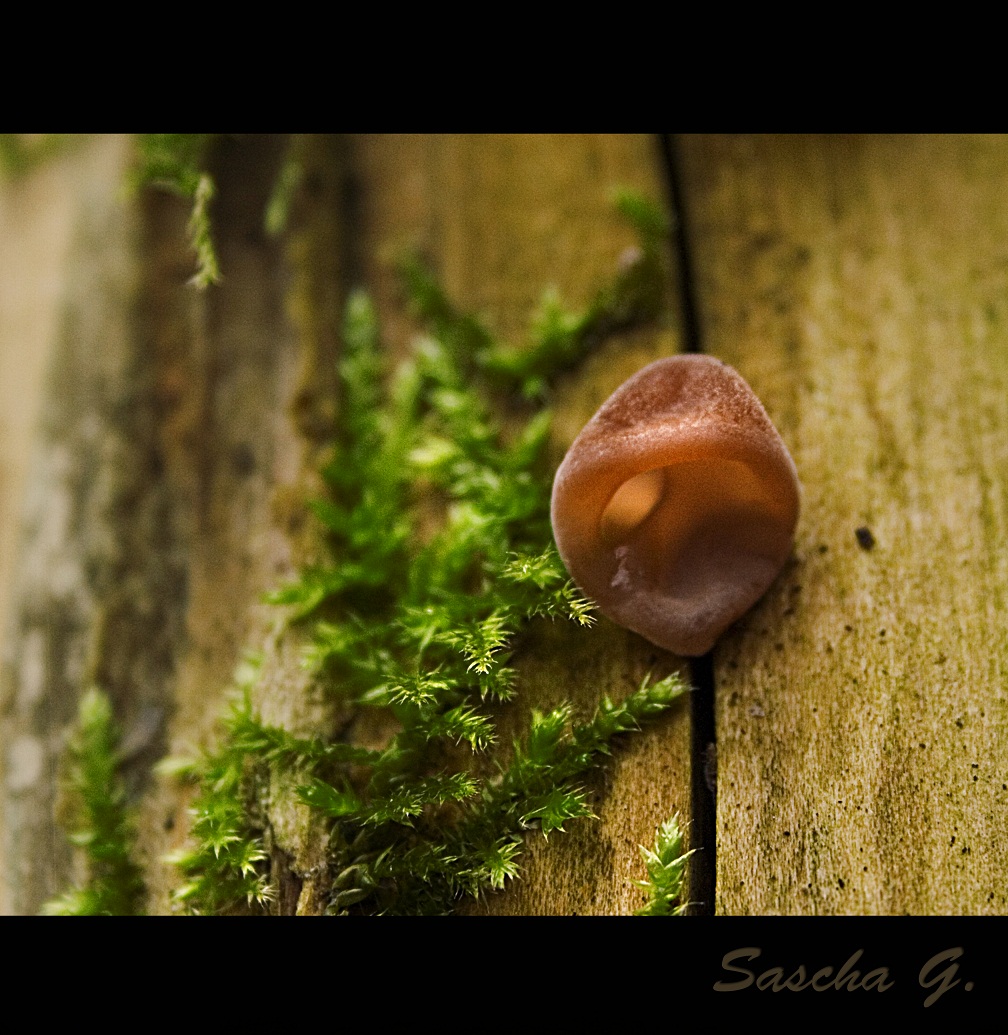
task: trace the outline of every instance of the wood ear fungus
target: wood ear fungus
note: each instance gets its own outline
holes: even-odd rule
[[[709,355],[681,355],[652,362],[618,388],[577,436],[555,475],[550,516],[559,553],[576,585],[612,620],[678,655],[695,656],[707,653],[724,630],[763,596],[790,553],[799,510],[799,484],[795,465],[784,443],[752,389],[735,370]]]

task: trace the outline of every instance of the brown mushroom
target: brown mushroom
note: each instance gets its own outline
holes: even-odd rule
[[[799,484],[794,462],[754,392],[735,370],[709,355],[683,355],[652,362],[619,387],[581,431],[557,471],[553,487],[551,516],[557,548],[575,584],[613,621],[680,655],[696,656],[707,652],[726,628],[748,610],[765,592],[790,554],[799,508]]]

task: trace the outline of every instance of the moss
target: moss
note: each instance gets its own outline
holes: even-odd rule
[[[81,697],[76,725],[72,734],[65,759],[64,787],[66,820],[71,840],[81,856],[84,879],[79,885],[44,905],[42,912],[49,915],[138,915],[142,913],[145,890],[142,872],[132,859],[134,832],[120,773],[119,733],[107,695],[92,687]]]
[[[684,840],[678,815],[674,815],[657,827],[653,850],[642,846],[640,850],[647,870],[647,879],[635,882],[646,894],[645,904],[637,910],[636,915],[647,916],[682,915],[688,906],[681,901],[686,873],[687,861],[692,852],[684,852]]]
[[[347,299],[339,366],[340,422],[323,470],[326,492],[310,508],[326,535],[330,553],[270,597],[312,639],[307,662],[324,691],[361,715],[386,713],[390,738],[368,746],[320,737],[303,738],[264,724],[251,710],[248,694],[229,718],[221,745],[188,769],[199,782],[197,847],[178,860],[187,878],[179,898],[199,912],[265,907],[273,894],[256,797],[260,787],[280,780],[331,825],[326,866],[332,878],[327,913],[447,912],[462,900],[504,887],[516,874],[529,830],[548,836],[592,814],[583,779],[601,764],[614,741],[670,707],[686,689],[677,676],[643,684],[619,704],[604,698],[582,713],[562,702],[544,713],[534,712],[510,749],[498,743],[497,716],[521,688],[511,657],[526,626],[541,620],[573,620],[590,636],[591,609],[569,581],[553,547],[549,518],[551,469],[545,458],[550,416],[545,407],[554,374],[575,364],[613,328],[653,317],[662,278],[656,215],[642,200],[623,205],[641,229],[641,253],[582,315],[565,314],[555,301],[526,352],[502,347],[473,316],[458,311],[426,269],[412,258],[401,269],[413,308],[430,329],[407,362],[390,372],[371,300],[359,293]],[[209,817],[242,814],[245,824],[212,826]],[[431,498],[444,502],[440,514],[431,515]]]
[[[619,702],[579,690],[579,708],[562,701],[530,714],[510,744],[501,743],[498,720],[522,689],[522,673],[511,661],[527,628],[543,621],[568,620],[590,637],[593,609],[570,582],[553,546],[550,524],[549,398],[558,373],[575,367],[615,329],[655,321],[666,282],[664,214],[641,198],[622,196],[619,205],[639,231],[640,247],[582,313],[567,313],[555,297],[548,299],[526,349],[505,348],[471,315],[459,311],[415,258],[402,263],[402,274],[413,309],[427,329],[408,360],[391,371],[371,300],[360,292],[347,297],[339,333],[341,228],[334,222],[291,237],[292,252],[302,256],[290,307],[306,356],[293,418],[321,460],[316,498],[299,514],[299,490],[273,500],[303,564],[299,577],[270,597],[310,645],[304,660],[317,691],[353,720],[345,732],[374,725],[386,734],[367,745],[325,728],[304,736],[264,722],[253,706],[260,676],[256,663],[242,669],[217,743],[193,759],[166,759],[160,769],[194,783],[190,846],[173,857],[181,879],[174,899],[187,913],[291,912],[309,875],[294,872],[295,861],[276,848],[271,822],[279,802],[288,820],[328,830],[324,894],[313,874],[312,907],[330,913],[440,913],[509,883],[518,873],[527,835],[551,836],[594,814],[588,786],[617,741],[671,708],[687,688],[677,675],[643,683]],[[191,200],[197,286],[206,288],[220,276],[212,234],[213,180],[204,168],[213,137],[155,135],[141,138],[136,184],[165,187]],[[278,233],[301,205],[309,223],[333,211],[326,202],[312,206],[312,191],[330,196],[340,191],[339,163],[321,142],[296,138],[265,218]],[[128,860],[128,827],[121,822],[120,891],[133,896],[138,872]],[[594,862],[611,877],[611,852],[600,850]],[[123,801],[113,787],[106,797],[119,808]],[[131,910],[129,899],[107,909]]]

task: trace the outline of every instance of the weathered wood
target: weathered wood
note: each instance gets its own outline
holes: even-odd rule
[[[42,386],[59,318],[61,297],[71,270],[67,259],[83,198],[103,197],[109,189],[121,160],[123,140],[111,138],[95,145],[77,149],[5,184],[0,192],[0,437],[0,636],[6,630],[12,583],[16,569],[25,489],[40,409]],[[3,753],[4,794],[16,795],[42,757],[33,740],[18,741],[5,726],[0,729],[0,747]],[[6,856],[11,806],[0,808],[0,873],[11,874],[14,879],[0,881],[0,914],[13,912],[12,889],[21,877]],[[32,647],[20,693],[31,699],[38,681],[41,659]],[[0,714],[11,708],[14,688],[7,684],[0,693]]]
[[[479,313],[503,340],[519,344],[527,338],[529,320],[545,288],[553,285],[571,308],[583,307],[613,275],[623,250],[635,242],[612,205],[612,191],[629,187],[662,201],[660,155],[655,141],[645,137],[366,137],[352,141],[357,225],[354,234],[362,279],[378,298],[392,349],[402,349],[411,333],[394,285],[391,261],[403,246],[417,248],[431,260],[456,304]],[[497,914],[611,914],[632,912],[642,898],[632,881],[645,876],[637,845],[652,845],[656,826],[677,810],[688,828],[690,820],[690,721],[687,701],[666,719],[621,747],[608,773],[590,784],[599,821],[571,824],[566,835],[530,838],[522,880],[507,893],[491,897],[486,907]],[[587,714],[604,693],[618,699],[637,686],[648,671],[665,676],[677,659],[603,620],[592,633],[559,627],[538,633],[523,659],[520,704],[502,726],[508,735],[522,727],[530,710],[569,700]],[[623,380],[650,360],[682,349],[674,311],[662,332],[627,335],[608,344],[560,387],[553,442],[556,461],[599,405]]]
[[[282,139],[227,140],[215,160],[221,199],[215,211],[217,246],[228,273],[220,287],[202,295],[187,284],[194,265],[186,233],[187,207],[182,200],[152,192],[130,201],[122,192],[131,151],[121,145],[96,178],[78,185],[66,216],[74,245],[64,259],[67,269],[50,327],[50,371],[41,404],[42,424],[27,484],[28,504],[4,664],[6,910],[28,914],[66,887],[72,875],[66,838],[56,816],[59,759],[78,696],[92,681],[111,694],[125,734],[130,792],[140,806],[139,846],[154,912],[169,912],[178,874],[161,860],[187,834],[186,789],[151,779],[150,768],[165,752],[186,753],[212,736],[233,671],[245,650],[265,654],[261,707],[265,718],[299,731],[326,728],[327,706],[312,696],[301,664],[298,631],[284,629],[262,595],[290,576],[312,546],[302,515],[325,417],[332,419],[334,376],[317,356],[334,348],[314,332],[339,311],[340,282],[325,257],[338,261],[326,213],[341,197],[322,177],[305,201],[323,214],[311,222],[311,244],[295,230],[291,263],[263,230],[263,212],[282,153]],[[325,836],[288,802],[276,802],[269,843],[281,886],[281,907],[293,912],[304,890],[300,876],[316,867]],[[285,305],[310,295],[289,320]]]
[[[71,252],[53,252],[60,288],[47,299],[35,336],[50,373],[37,404],[44,418],[27,484],[29,506],[6,640],[2,731],[5,762],[3,911],[31,914],[71,878],[70,855],[56,817],[58,760],[79,693],[93,680],[110,692],[126,731],[131,792],[140,799],[140,848],[153,913],[169,913],[177,873],[161,860],[187,836],[186,789],[149,777],[152,762],[211,739],[232,671],[246,648],[265,651],[264,675],[257,702],[265,719],[304,733],[333,729],[332,705],[316,696],[300,664],[301,634],[261,600],[317,548],[303,504],[316,487],[317,449],[332,429],[339,318],[347,287],[361,283],[377,295],[392,350],[405,352],[412,331],[389,262],[403,244],[419,245],[435,262],[453,299],[482,312],[504,338],[520,341],[542,288],[552,281],[571,306],[583,305],[611,276],[632,235],[613,212],[610,189],[627,185],[660,197],[658,154],[647,138],[311,138],[298,142],[305,177],[290,232],[282,242],[267,238],[261,218],[281,154],[281,140],[248,137],[225,140],[213,160],[219,190],[213,225],[225,279],[204,295],[191,289],[185,202],[158,193],[127,200],[119,193],[130,154],[126,141],[93,143],[106,162],[70,189],[61,231]],[[607,775],[591,785],[600,823],[579,822],[567,836],[534,840],[521,885],[490,903],[494,912],[629,912],[640,899],[632,881],[644,875],[636,845],[651,842],[656,825],[676,810],[690,822],[690,728],[687,701],[673,715],[617,752]],[[651,669],[658,678],[677,662],[605,622],[591,635],[558,626],[541,630],[522,647],[526,695],[504,728],[516,732],[531,709],[571,699],[587,713],[603,693],[621,698]],[[325,828],[279,789],[270,805],[267,840],[280,890],[276,911],[314,913],[323,908]],[[666,329],[612,341],[562,388],[555,437],[556,457],[612,389],[647,360],[681,348],[672,312]],[[18,345],[4,332],[0,353],[8,363]],[[24,451],[12,447],[4,459],[25,469]],[[16,221],[4,194],[4,229]]]
[[[284,153],[283,137],[225,139],[213,158],[219,201],[214,210],[215,241],[224,273],[221,284],[199,295],[187,283],[192,264],[184,228],[185,206],[167,198],[149,198],[147,257],[153,265],[146,286],[148,332],[165,406],[159,429],[166,478],[180,510],[177,548],[185,564],[185,634],[176,647],[173,689],[175,709],[168,732],[167,752],[184,755],[213,738],[235,667],[247,652],[259,653],[264,661],[254,703],[264,720],[302,734],[331,731],[332,709],[314,690],[301,662],[303,631],[285,626],[281,612],[264,602],[265,593],[290,580],[318,546],[304,503],[318,492],[318,446],[331,432],[335,406],[334,356],[342,287],[339,240],[339,166],[323,148],[307,147],[301,157],[310,179],[302,213],[285,244],[266,235],[262,217]],[[278,912],[317,911],[316,886],[305,874],[324,880],[325,832],[291,794],[278,789],[270,808],[266,840],[278,886]],[[144,800],[141,846],[147,863],[151,911],[168,913],[179,873],[161,860],[184,843],[188,828],[183,789],[155,781]]]
[[[141,846],[155,912],[168,912],[175,873],[158,860],[186,836],[185,792],[147,778],[151,761],[211,735],[233,667],[247,647],[266,647],[263,717],[301,731],[331,728],[334,718],[298,666],[300,640],[261,599],[316,548],[309,526],[298,521],[335,408],[333,376],[341,301],[352,284],[375,292],[390,348],[404,353],[412,332],[390,265],[402,245],[418,246],[433,260],[454,300],[481,313],[503,338],[520,342],[539,294],[550,281],[576,307],[610,276],[631,236],[610,208],[609,189],[623,184],[660,197],[660,159],[651,139],[594,137],[369,137],[302,141],[306,185],[287,240],[269,240],[260,220],[283,143],[270,137],[228,140],[214,162],[221,189],[215,218],[225,282],[201,296],[185,285],[192,270],[182,201],[157,195],[126,203],[118,193],[129,152],[124,139],[92,140],[0,191],[0,411],[0,571],[7,594],[0,734],[5,778],[0,823],[0,912],[33,912],[70,877],[69,853],[56,821],[56,765],[78,693],[93,679],[110,691],[128,733],[130,788],[142,795]],[[689,138],[678,145],[702,347],[736,366],[758,393],[794,454],[805,490],[795,556],[762,602],[715,647],[718,754],[718,913],[1002,913],[1008,793],[1005,602],[1008,568],[1008,216],[1001,203],[1008,151],[1004,138]],[[487,905],[502,913],[629,913],[638,902],[639,844],[674,810],[690,816],[690,711],[682,707],[646,735],[630,739],[591,788],[600,820],[531,844],[522,882]],[[547,625],[523,644],[524,696],[504,725],[517,732],[528,710],[568,698],[587,711],[603,692],[621,697],[651,668],[660,676],[676,661],[604,622],[592,633]],[[665,329],[615,339],[559,388],[555,458],[614,387],[649,360],[684,347],[673,312]],[[320,911],[325,834],[295,802],[274,801],[268,835],[284,913]],[[27,503],[21,548],[14,550],[22,500]]]
[[[20,551],[7,573],[9,637],[5,646],[3,692],[4,801],[5,911],[31,912],[68,877],[69,852],[65,836],[55,822],[56,778],[64,728],[74,712],[77,695],[95,676],[106,637],[144,579],[158,579],[145,550],[131,551],[136,542],[113,534],[108,516],[128,505],[139,540],[156,525],[157,501],[140,489],[148,459],[145,384],[137,364],[128,303],[135,282],[135,267],[129,260],[137,226],[120,202],[123,141],[87,143],[54,169],[43,169],[13,187],[14,196],[29,197],[44,185],[66,189],[47,237],[61,242],[53,257],[60,268],[48,271],[39,261],[22,272],[23,305],[34,310],[37,322],[27,340],[5,339],[5,363],[34,347],[35,353],[5,389],[22,397],[12,412],[39,434],[31,449],[12,458],[21,468],[17,503],[24,508]],[[129,717],[142,726],[158,708],[160,643],[156,637],[131,660],[140,682]],[[25,241],[33,237],[30,223],[10,229]],[[29,211],[43,213],[47,198],[39,192]],[[148,623],[165,619],[155,606],[147,615]],[[40,372],[48,367],[48,385],[43,395]],[[17,322],[3,332],[17,333]]]
[[[1004,198],[1008,143],[1004,138],[912,137],[685,138],[679,146],[704,349],[736,366],[757,391],[793,452],[805,490],[794,559],[765,598],[715,649],[719,774],[717,808],[717,912],[722,913],[920,914],[1003,913],[1008,905],[1003,882],[1008,848],[1008,718],[1005,601],[1008,570],[1008,221]]]

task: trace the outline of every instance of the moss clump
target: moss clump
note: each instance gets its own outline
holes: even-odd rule
[[[143,913],[146,892],[141,869],[132,860],[134,832],[119,771],[119,733],[108,697],[93,687],[81,697],[77,720],[65,757],[65,793],[70,841],[81,851],[86,876],[82,884],[45,905],[41,912],[50,915],[139,915]]]
[[[519,690],[511,652],[527,622],[563,618],[588,631],[592,608],[569,581],[553,545],[548,511],[552,473],[545,456],[550,416],[545,404],[555,374],[574,364],[612,329],[654,317],[663,284],[661,214],[636,197],[620,201],[641,232],[640,251],[583,314],[567,314],[550,298],[524,350],[504,349],[476,319],[455,309],[429,271],[412,258],[401,265],[411,304],[427,327],[410,360],[393,372],[386,371],[375,311],[365,294],[350,297],[343,327],[341,426],[323,474],[330,493],[310,506],[328,534],[332,561],[317,565],[271,596],[311,633],[307,661],[319,681],[353,711],[384,711],[393,732],[381,748],[365,748],[340,739],[304,739],[258,721],[248,689],[227,721],[222,746],[190,771],[200,779],[193,851],[179,860],[187,879],[178,897],[199,912],[267,906],[270,894],[255,795],[273,774],[292,781],[302,801],[325,816],[330,828],[328,869],[335,875],[327,907],[330,913],[444,913],[464,898],[501,888],[516,875],[527,832],[548,834],[592,813],[578,781],[609,752],[612,741],[666,710],[687,688],[676,676],[643,685],[618,704],[603,698],[592,716],[580,717],[566,703],[532,716],[528,730],[507,752],[498,745],[495,715]]]

